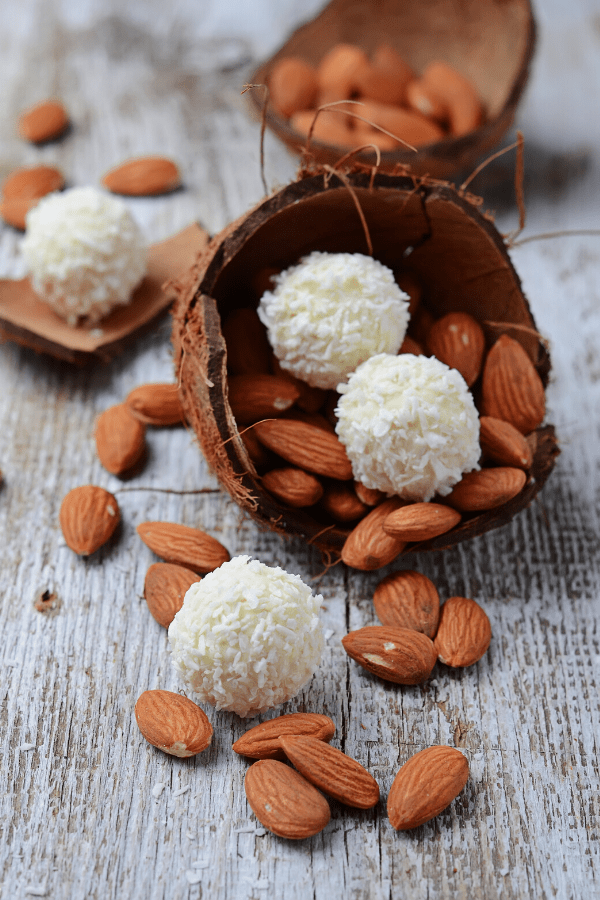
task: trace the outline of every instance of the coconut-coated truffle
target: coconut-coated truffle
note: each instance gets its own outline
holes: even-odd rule
[[[266,329],[274,352],[282,367],[311,386],[332,390],[363,362],[377,353],[397,353],[404,338],[409,319],[408,296],[399,288],[390,269],[371,257],[356,253],[327,253],[315,251],[274,277],[275,288],[262,295],[257,312]]]
[[[26,215],[26,233],[22,243],[22,251],[35,292],[71,325],[83,319],[86,325],[95,324],[116,306],[127,304],[135,287],[144,276],[147,264],[147,250],[139,228],[123,201],[93,187],[79,187],[47,195]]]
[[[397,356],[379,354],[366,361],[349,378],[348,383],[339,385],[340,397],[336,411],[338,419],[336,430],[352,463],[354,478],[369,488],[375,488],[411,501],[428,501],[436,494],[447,495],[465,472],[477,469],[480,454],[478,414],[471,393],[459,372],[434,358],[404,354]]]
[[[244,717],[256,715],[291,698],[310,679],[320,662],[323,646],[323,637],[319,614],[323,599],[321,595],[314,595],[299,577],[288,573],[279,567],[270,567],[247,556],[238,556],[225,563],[188,589],[182,607],[169,627],[168,635],[175,667],[188,686],[204,701]]]

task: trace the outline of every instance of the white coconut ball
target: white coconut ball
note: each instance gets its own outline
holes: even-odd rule
[[[370,356],[381,353],[397,353],[404,339],[409,319],[409,298],[398,286],[390,269],[371,257],[356,253],[329,253],[314,251],[298,263],[274,277],[275,287],[264,294],[259,303],[258,315],[267,329],[269,340],[281,367],[312,386],[332,390]]]
[[[289,574],[280,567],[270,567],[245,555],[229,560],[188,589],[182,607],[169,627],[168,635],[175,667],[187,685],[204,701],[244,717],[257,715],[292,698],[312,676],[320,662],[323,646],[323,637],[319,614],[323,599],[321,595],[314,595],[299,576]]]
[[[363,363],[338,389],[341,394],[336,411],[338,419],[336,430],[352,463],[354,477],[368,488],[375,488],[410,501],[428,501],[436,494],[447,496],[465,472],[479,468],[479,419],[472,395],[460,373],[435,358],[405,354],[395,356],[380,354]]]
[[[80,187],[47,195],[26,215],[26,233],[21,246],[35,292],[70,324],[74,325],[83,319],[86,325],[95,324],[117,306],[127,304],[133,291],[146,272],[147,250],[139,228],[123,201],[93,187]]]

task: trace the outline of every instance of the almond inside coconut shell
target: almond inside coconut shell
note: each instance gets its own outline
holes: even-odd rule
[[[315,249],[328,252],[368,252],[364,228],[354,203],[359,203],[371,237],[374,257],[398,273],[411,274],[423,285],[423,304],[435,319],[454,310],[470,313],[482,325],[488,347],[504,332],[522,344],[546,386],[550,367],[549,355],[539,339],[531,313],[503,240],[490,219],[479,213],[477,199],[462,195],[446,184],[429,180],[419,182],[409,177],[356,172],[347,176],[346,186],[326,172],[301,179],[273,195],[213,239],[179,290],[174,312],[173,342],[182,403],[207,459],[222,484],[240,506],[261,523],[282,534],[300,536],[324,550],[340,553],[349,529],[337,526],[317,507],[308,511],[285,506],[264,490],[238,430],[228,400],[226,348],[220,325],[236,307],[256,307],[259,299],[253,287],[264,268],[284,269]],[[533,462],[523,491],[501,507],[467,516],[449,532],[418,544],[408,544],[405,551],[442,549],[507,523],[517,512],[529,505],[548,477],[558,452],[553,426],[540,426],[528,439],[533,449]],[[477,383],[473,388],[477,400]]]
[[[361,47],[370,58],[381,43],[390,44],[419,76],[428,64],[436,59],[447,63],[468,79],[475,88],[483,105],[484,119],[479,128],[460,137],[448,137],[418,149],[417,153],[401,148],[381,152],[380,171],[398,171],[398,166],[409,165],[412,171],[438,178],[447,178],[469,169],[499,142],[512,123],[518,102],[526,84],[535,44],[535,24],[529,0],[469,0],[459,3],[454,0],[333,0],[318,16],[294,32],[276,54],[257,69],[250,80],[253,85],[268,84],[270,75],[277,63],[284,58],[298,57],[315,66],[335,44],[348,43]],[[267,106],[266,124],[293,152],[302,153],[306,142],[272,106]],[[312,140],[310,144],[311,157],[320,164],[333,164],[348,150]],[[264,91],[256,89],[246,93],[253,113],[260,117],[264,101]],[[361,161],[373,163],[373,151],[365,151],[356,158]]]

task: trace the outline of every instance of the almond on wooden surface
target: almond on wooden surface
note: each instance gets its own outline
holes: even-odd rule
[[[136,530],[144,543],[155,553],[166,561],[189,568],[196,572],[204,574],[214,570],[230,559],[229,553],[219,541],[202,530],[170,522],[148,521],[138,525]]]
[[[313,737],[305,735],[282,735],[278,740],[287,757],[303,776],[317,788],[342,803],[355,808],[369,809],[379,801],[379,787],[375,779],[361,764],[338,749]]]
[[[40,198],[53,191],[60,190],[64,187],[65,181],[63,174],[54,166],[40,165],[27,168],[21,168],[14,171],[7,177],[2,186],[2,194],[4,199],[29,199]]]
[[[301,508],[311,506],[320,500],[323,495],[323,487],[317,478],[304,470],[293,467],[274,469],[264,474],[262,478],[262,484],[265,489],[279,500],[295,508]]]
[[[408,542],[428,540],[439,535],[447,532],[460,522],[461,516],[458,511],[445,505],[431,502],[416,502],[392,511],[383,522],[382,527],[384,531],[402,541]]]
[[[181,176],[177,165],[170,159],[159,156],[150,156],[129,159],[112,169],[103,176],[102,181],[103,186],[113,193],[132,196],[152,196],[170,192],[181,186]]]
[[[281,837],[296,840],[300,840],[319,833],[328,824],[330,817],[330,807],[322,794],[301,775],[285,763],[272,759],[261,759],[254,763],[248,770],[245,777],[245,792],[249,804],[258,819],[268,830]]]
[[[383,523],[391,512],[404,506],[406,502],[396,498],[390,498],[377,505],[359,522],[348,536],[342,550],[342,559],[345,564],[352,568],[368,571],[374,570],[390,563],[403,549],[406,543],[386,533],[383,529]]]
[[[155,426],[168,426],[182,423],[184,419],[183,413],[176,384],[164,383],[147,383],[139,386],[132,390],[126,398],[125,402],[131,413],[143,423]]]
[[[462,790],[466,784],[469,774],[469,767],[466,757],[457,749],[447,746],[440,745],[427,748],[413,755],[400,769],[396,776],[388,794],[387,809],[390,822],[395,830],[407,830],[423,824],[443,811]]]
[[[191,585],[199,580],[197,573],[183,566],[170,563],[153,563],[147,571],[144,586],[144,595],[149,611],[157,622],[167,629],[176,614],[181,609],[185,595]]]
[[[149,690],[141,694],[135,706],[135,715],[138,726],[142,734],[149,743],[168,754],[182,758],[190,757],[204,750],[211,744],[213,729],[204,711],[189,699],[179,694],[163,690]]]
[[[284,419],[256,423],[253,430],[260,442],[291,463],[310,472],[327,476],[341,480],[350,480],[352,476],[352,468],[344,447],[335,434],[330,434],[322,429],[299,421]]]
[[[294,384],[287,379],[274,375],[262,374],[254,374],[232,375],[228,380],[228,400],[234,417],[237,423],[243,425],[252,423],[265,418],[279,416],[290,408],[298,398],[300,393]]]
[[[506,466],[527,469],[531,467],[533,459],[532,450],[523,434],[511,423],[489,416],[480,416],[480,443],[483,455],[488,460]]]
[[[293,713],[283,715],[266,721],[246,731],[232,746],[233,751],[248,758],[263,759],[284,759],[285,756],[278,741],[280,736],[295,735],[302,735],[311,736],[321,741],[330,742],[335,732],[335,724],[327,715],[312,713]]]
[[[434,322],[427,333],[427,347],[429,352],[450,367],[456,369],[460,372],[468,386],[472,386],[480,374],[485,350],[485,337],[482,329],[478,322],[471,316],[463,312],[451,312]]]
[[[451,667],[468,667],[481,659],[488,649],[492,635],[490,621],[483,609],[473,599],[456,596],[448,599],[441,608],[439,627],[434,641],[434,645],[440,661]]]
[[[432,640],[423,633],[411,629],[383,626],[368,626],[349,633],[342,640],[343,647],[350,657],[370,672],[385,680],[400,684],[411,685],[422,683],[429,677],[438,657]]]
[[[114,532],[120,520],[120,511],[116,498],[103,488],[92,485],[84,485],[73,489],[66,494],[62,502],[59,515],[60,525],[67,545],[77,554],[86,556],[92,554],[107,542]]]
[[[414,570],[401,570],[387,576],[379,582],[375,589],[373,601],[376,614],[383,625],[412,629],[423,633],[433,640],[438,627],[440,604],[437,588],[428,577]]]
[[[19,116],[18,125],[18,130],[21,137],[33,143],[41,143],[59,138],[69,126],[69,117],[63,104],[56,100],[46,100],[27,109]]]
[[[545,395],[542,381],[530,358],[520,343],[503,333],[488,352],[483,369],[482,384],[482,414],[509,422],[525,435],[535,430],[543,421],[545,414]]]
[[[11,197],[0,200],[0,215],[7,224],[21,231],[26,230],[26,217],[29,210],[34,208],[39,202],[40,198],[36,197]]]
[[[492,509],[507,502],[518,494],[526,484],[527,476],[523,470],[511,467],[499,467],[495,468],[486,468],[476,471],[466,473],[461,480],[445,498],[446,502],[462,512],[474,512]]]
[[[96,421],[95,436],[97,455],[104,468],[115,475],[124,474],[140,461],[145,451],[145,425],[133,416],[126,404],[119,404],[110,407],[101,414]]]

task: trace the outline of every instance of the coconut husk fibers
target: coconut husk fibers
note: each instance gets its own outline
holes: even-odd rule
[[[451,65],[474,85],[483,103],[485,115],[482,125],[474,131],[458,138],[450,137],[418,149],[417,153],[401,148],[381,153],[380,171],[392,172],[399,165],[410,165],[412,171],[438,178],[451,178],[458,173],[474,169],[475,162],[496,146],[512,123],[517,105],[527,81],[535,44],[535,24],[529,0],[410,0],[333,0],[318,16],[295,31],[281,48],[252,74],[251,84],[267,84],[272,67],[282,58],[297,55],[315,66],[334,45],[342,42],[358,45],[370,56],[381,42],[391,44],[418,75],[432,60],[441,60]],[[289,122],[267,106],[266,124],[293,152],[303,153],[305,140],[292,129]],[[334,165],[346,150],[312,140],[309,150],[315,162]],[[247,92],[252,112],[259,117],[264,103],[263,90]],[[357,158],[372,164],[374,151],[364,151]]]
[[[300,179],[268,198],[212,240],[180,287],[174,308],[173,335],[175,363],[183,406],[207,459],[227,492],[258,522],[282,534],[300,536],[325,551],[340,553],[348,531],[311,512],[287,507],[265,492],[240,436],[228,402],[226,348],[220,324],[235,307],[256,307],[259,299],[252,289],[253,279],[263,267],[285,268],[312,250],[368,253],[365,232],[355,205],[357,199],[365,217],[376,258],[396,272],[414,273],[423,286],[423,304],[437,318],[451,311],[467,311],[481,324],[489,347],[504,331],[522,344],[546,386],[550,369],[550,357],[536,330],[535,323],[504,242],[490,218],[480,213],[476,199],[462,195],[446,183],[412,177],[358,172],[345,176],[347,185],[327,171]],[[552,425],[539,428],[530,438],[534,459],[524,490],[508,504],[481,514],[468,516],[451,531],[432,540],[407,546],[406,552],[445,548],[505,524],[518,512],[529,505],[550,475],[558,449]]]

